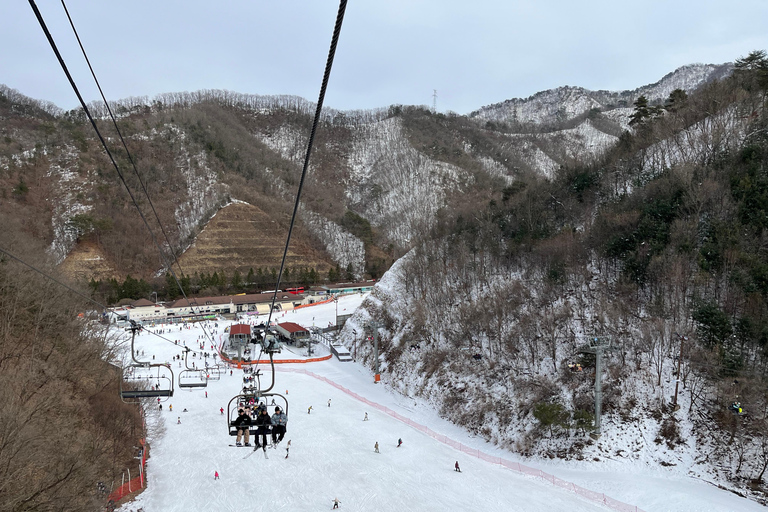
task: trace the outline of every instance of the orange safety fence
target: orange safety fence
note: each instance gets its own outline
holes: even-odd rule
[[[245,366],[263,364],[269,364],[271,360],[254,360],[246,362],[232,360],[220,352],[220,359],[233,366],[238,368]],[[332,354],[320,357],[307,359],[284,359],[274,360],[274,364],[301,363],[308,363],[324,361],[332,358]]]
[[[146,449],[145,440],[141,438],[140,442],[142,447],[142,456],[139,476],[131,479],[110,493],[108,500],[114,503],[116,503],[126,496],[136,491],[145,487],[144,472],[146,465]]]
[[[320,301],[309,304],[300,305],[293,308],[294,310],[324,304],[331,302],[335,299],[331,298],[323,301]]]
[[[558,487],[569,490],[586,499],[603,505],[618,512],[645,512],[639,507],[625,503],[607,496],[603,493],[592,491],[542,471],[513,461],[490,455],[451,439],[444,435],[438,433],[423,425],[419,424],[384,406],[368,399],[326,378],[303,369],[293,368],[282,368],[281,371],[305,374],[322,381],[356,399],[404,423],[442,443],[466,454],[491,463],[496,464],[520,473],[547,481]]]

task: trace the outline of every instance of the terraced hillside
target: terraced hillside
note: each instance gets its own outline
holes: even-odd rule
[[[287,226],[281,226],[265,212],[255,206],[241,202],[235,202],[224,207],[211,219],[196,239],[194,243],[179,259],[185,273],[189,275],[224,271],[229,276],[236,270],[244,276],[252,269],[262,268],[266,271],[272,268],[279,269],[287,233]],[[292,272],[303,268],[314,269],[322,275],[326,275],[332,264],[320,251],[311,246],[305,231],[295,227],[285,266]]]

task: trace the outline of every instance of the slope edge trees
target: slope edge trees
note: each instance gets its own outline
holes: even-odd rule
[[[135,446],[143,435],[138,409],[120,401],[118,387],[119,371],[107,362],[112,356],[111,345],[97,325],[77,315],[91,309],[58,285],[6,258],[1,258],[0,264],[0,415],[0,510],[73,511],[102,510],[106,502],[106,494],[97,492],[97,484],[102,481],[109,490],[114,482],[119,483],[124,468],[134,464]],[[51,266],[34,255],[40,253],[39,247],[32,248],[21,243],[11,243],[4,237],[4,246],[31,263],[50,272]]]
[[[763,392],[768,359],[768,254],[764,248],[768,202],[768,122],[765,109],[764,60],[750,58],[748,67],[737,60],[737,73],[686,98],[671,96],[663,113],[644,120],[599,162],[563,168],[552,182],[527,176],[496,192],[486,207],[441,217],[430,237],[397,263],[365,310],[386,327],[379,346],[390,381],[404,392],[433,399],[446,417],[493,441],[524,453],[583,458],[601,454],[596,444],[571,427],[591,413],[594,363],[578,353],[581,338],[593,332],[611,336],[617,350],[611,354],[604,377],[604,425],[607,442],[626,443],[629,438],[612,436],[621,429],[637,437],[638,446],[613,445],[629,458],[648,458],[664,464],[684,465],[686,460],[709,457],[711,476],[764,496],[768,451],[768,398]],[[645,169],[637,155],[659,141],[728,109],[748,113],[738,145],[710,144],[714,139],[704,132],[690,144],[703,144],[707,151],[669,168]],[[657,433],[653,447],[643,446],[639,425],[655,421]],[[680,378],[679,411],[672,407],[675,378]],[[728,408],[736,400],[748,414],[739,417]],[[584,371],[572,373],[567,363],[579,361]],[[543,411],[564,410],[553,420]]]

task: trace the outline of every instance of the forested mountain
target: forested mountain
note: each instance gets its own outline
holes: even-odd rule
[[[422,107],[394,106],[374,111],[324,112],[304,190],[291,275],[310,281],[368,276],[383,279],[364,309],[342,333],[348,341],[366,330],[370,317],[381,322],[385,381],[407,394],[429,397],[448,418],[521,453],[595,460],[607,456],[677,467],[680,472],[716,478],[761,497],[768,460],[768,397],[763,393],[768,337],[768,256],[765,250],[768,171],[768,61],[761,51],[728,66],[693,66],[680,69],[653,85],[620,94],[564,89],[481,109],[469,116],[436,113]],[[88,275],[97,300],[178,293],[162,276],[174,254],[194,268],[183,283],[189,290],[230,291],[248,274],[267,276],[279,263],[273,248],[248,235],[255,230],[284,240],[299,177],[314,106],[300,98],[252,96],[218,90],[121,100],[111,104],[152,206],[102,105],[91,105],[122,173],[165,253],[163,258],[81,111],[66,112],[0,87],[0,210],[6,229],[0,232],[2,245],[50,262],[84,285]],[[591,379],[595,358],[579,352],[588,337],[610,337],[613,346],[606,359],[603,435],[597,442],[584,436],[593,426]],[[0,314],[16,319],[22,280],[16,275],[0,296]],[[8,323],[2,339],[0,362],[20,355],[6,346],[25,325]],[[47,296],[39,293],[22,306],[39,326],[52,327],[33,311]],[[231,240],[202,230],[207,226],[237,234]],[[372,349],[365,343],[357,349],[372,366]],[[52,342],[52,353],[66,355],[69,345]],[[671,404],[676,378],[680,379],[677,412]],[[739,401],[746,415],[733,414],[727,406]],[[81,344],[103,352],[97,339]],[[10,275],[14,274],[7,258],[0,265]],[[88,382],[97,388],[115,381]]]
[[[71,278],[102,280],[93,287],[110,299],[162,290],[163,282],[138,287],[118,285],[128,276],[151,281],[190,246],[210,218],[221,208],[235,200],[252,204],[259,231],[285,235],[305,151],[314,106],[298,97],[264,97],[220,91],[163,94],[155,98],[132,98],[111,104],[130,154],[129,158],[103,105],[91,105],[121,172],[117,174],[81,110],[65,112],[4,87],[0,91],[0,210],[6,218],[19,218],[25,232],[48,245],[48,251]],[[304,193],[296,245],[301,253],[291,274],[308,276],[313,269],[317,281],[337,277],[378,277],[392,262],[426,236],[443,213],[473,209],[480,200],[530,174],[552,178],[561,167],[595,159],[616,142],[626,123],[612,104],[599,108],[565,96],[556,102],[557,109],[575,114],[557,122],[545,116],[537,126],[486,122],[487,115],[462,116],[437,114],[420,107],[395,106],[374,111],[325,112]],[[209,262],[208,277],[190,267],[190,292],[210,287],[212,273],[218,273],[213,288],[226,291],[237,277],[260,272],[267,274],[279,265],[279,258],[256,240],[239,240],[243,256]],[[720,73],[723,66],[701,66],[679,70],[650,88],[666,90],[675,85],[695,88]],[[124,187],[124,178],[162,247],[163,257]],[[204,254],[226,254],[228,244],[208,239]],[[626,99],[634,93],[614,93]]]
[[[689,95],[674,90],[662,105],[654,106],[643,95],[634,100],[630,126],[601,156],[563,165],[547,180],[532,173],[521,175],[473,209],[439,217],[428,237],[391,268],[359,315],[345,329],[347,340],[368,328],[370,318],[382,324],[380,344],[386,381],[405,394],[430,398],[445,416],[488,439],[522,453],[597,461],[609,459],[668,467],[668,472],[715,480],[765,502],[765,473],[768,466],[768,278],[768,254],[765,243],[768,230],[768,59],[763,51],[738,60],[733,75],[707,84]],[[597,441],[585,435],[593,427],[595,355],[584,351],[594,338],[612,342],[604,361],[602,435]],[[365,359],[372,366],[372,348],[365,344]]]

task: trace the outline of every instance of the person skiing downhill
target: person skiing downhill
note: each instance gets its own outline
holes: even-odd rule
[[[459,467],[459,463],[457,460],[455,463],[455,471],[457,472],[461,472],[460,465]]]
[[[333,503],[334,503],[332,509],[338,509],[339,507],[340,501],[336,498],[334,498]]]
[[[399,438],[398,441],[397,447],[400,447],[401,446],[403,442],[401,438]]]
[[[363,422],[364,421],[369,421],[368,414],[366,411],[364,418]]]
[[[380,453],[379,449],[379,445],[377,441],[374,446],[374,449],[375,453]]]
[[[215,471],[215,474],[214,479],[217,480],[219,479],[219,475],[218,471]]]

